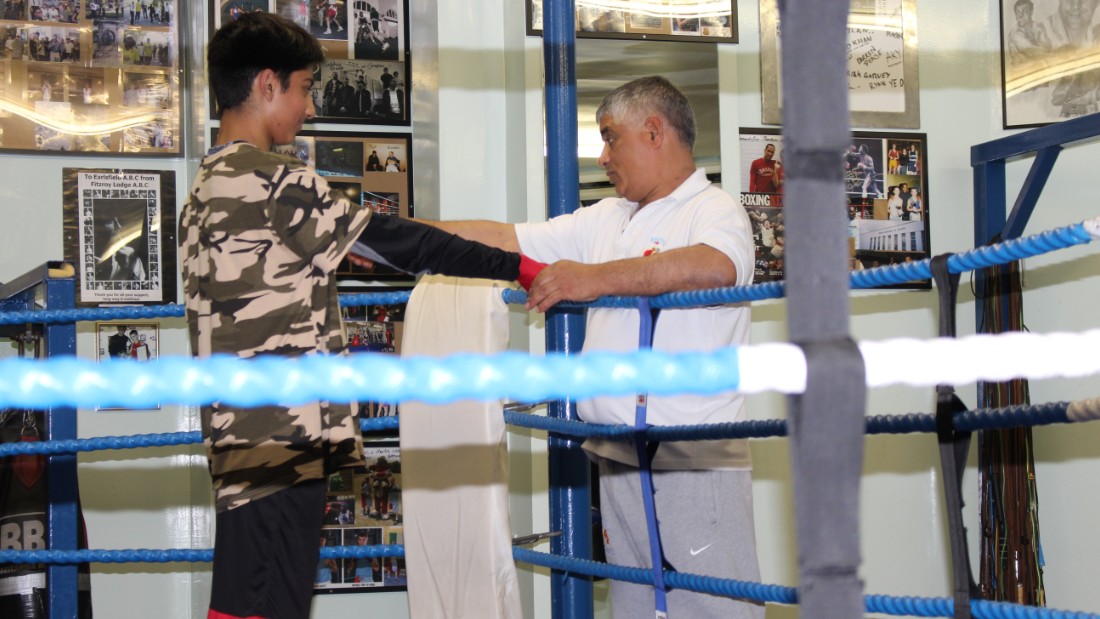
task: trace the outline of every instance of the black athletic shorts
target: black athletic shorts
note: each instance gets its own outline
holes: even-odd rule
[[[320,536],[324,504],[325,480],[314,480],[301,483],[240,507],[216,514],[215,549],[210,609],[212,617],[261,617],[265,619],[308,619],[320,547]]]

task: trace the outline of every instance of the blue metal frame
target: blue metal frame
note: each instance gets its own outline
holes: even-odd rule
[[[575,59],[575,5],[573,0],[551,1],[544,4],[544,54],[547,149],[547,189],[549,217],[570,213],[579,207],[579,180]],[[548,451],[550,524],[553,529],[561,531],[562,535],[551,540],[551,552],[586,559],[592,558],[592,531],[590,463],[580,448],[580,441],[550,434]],[[551,576],[551,617],[580,619],[593,617],[593,594],[591,577],[553,569]],[[584,339],[584,312],[576,310],[550,310],[546,320],[546,344],[549,351],[570,354],[579,352]],[[574,400],[561,400],[548,407],[548,416],[568,419],[577,419]]]
[[[970,151],[974,183],[974,246],[980,247],[995,241],[1019,238],[1023,232],[1060,153],[1066,145],[1100,136],[1100,112],[1019,133],[973,146]],[[1005,168],[1008,160],[1029,155],[1035,155],[1031,167],[1011,211],[1007,211],[1007,200]],[[976,305],[976,323],[979,331],[985,319],[982,303]],[[984,297],[984,282],[977,276],[975,282],[978,299]],[[979,388],[978,407],[987,406]]]
[[[52,262],[35,269],[0,288],[0,310],[9,311],[50,310],[66,310],[75,308],[75,283],[71,267],[62,263]],[[49,550],[76,550],[78,519],[77,462],[75,454],[48,455],[46,474],[48,503],[46,516]],[[78,565],[48,565],[47,571],[49,619],[76,619],[78,615]],[[75,322],[44,325],[43,330],[46,357],[76,355],[76,329]],[[76,410],[71,407],[57,407],[46,410],[46,431],[48,441],[76,439]]]

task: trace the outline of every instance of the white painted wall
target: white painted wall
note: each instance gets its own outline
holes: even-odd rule
[[[475,0],[460,2],[412,1],[413,119],[417,209],[419,216],[517,221],[544,218],[541,40],[523,37],[523,3],[518,0]],[[922,132],[927,133],[932,252],[963,251],[972,247],[970,146],[1008,134],[1001,127],[998,9],[994,3],[958,3],[944,0],[918,2]],[[868,437],[861,507],[865,580],[867,593],[940,597],[948,594],[945,527],[935,442],[932,436]],[[97,548],[209,547],[209,484],[198,450],[163,449],[81,455],[81,486],[91,542]],[[1090,588],[1100,550],[1100,535],[1090,517],[1100,509],[1100,495],[1090,487],[1100,465],[1096,456],[1100,429],[1095,424],[1034,430],[1048,601],[1053,608],[1100,612],[1100,603]],[[189,183],[193,160],[117,160],[0,154],[0,207],[8,225],[0,235],[0,281],[7,281],[44,262],[61,257],[61,170],[66,167],[112,166],[174,170],[180,197]],[[98,616],[157,616],[174,619],[204,616],[208,582],[206,565],[131,565],[93,567],[95,611]],[[1026,262],[1025,319],[1032,332],[1080,331],[1096,324],[1089,299],[1100,293],[1100,260],[1096,247],[1082,247]],[[756,515],[764,582],[795,586],[797,577],[787,441],[774,439],[754,442]],[[741,44],[719,48],[724,171],[727,191],[737,192],[737,127],[761,127],[756,1],[739,0]],[[853,292],[852,328],[857,340],[935,336],[937,315],[934,292]],[[1035,232],[1092,217],[1090,187],[1097,146],[1084,145],[1065,152],[1027,232]],[[513,525],[517,533],[546,530],[545,443],[542,433],[513,433]],[[167,405],[157,412],[80,412],[81,437],[196,429],[194,410]],[[314,617],[336,617],[370,610],[371,617],[407,617],[403,593],[319,596]],[[932,390],[892,388],[871,392],[867,414],[929,412],[933,404]],[[1095,396],[1095,379],[1032,382],[1032,399],[1037,403]],[[754,342],[785,340],[786,311],[782,300],[754,307]],[[549,618],[549,586],[545,571],[521,566],[526,615]],[[542,351],[540,317],[513,311],[514,347]],[[179,319],[162,321],[163,354],[186,354],[186,333]],[[759,420],[784,416],[784,399],[768,393],[750,398],[751,416]],[[972,554],[976,555],[977,483],[973,456],[965,478]],[[974,298],[965,284],[959,298],[959,333],[973,333]],[[92,326],[81,325],[78,338],[79,355],[92,357]],[[1009,166],[1010,192],[1018,187],[1026,173],[1026,161]],[[794,608],[772,607],[769,619],[798,616]],[[958,391],[973,406],[975,389],[967,384]],[[598,587],[598,616],[608,616]]]

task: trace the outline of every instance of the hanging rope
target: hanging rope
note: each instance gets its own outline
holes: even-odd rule
[[[982,532],[981,551],[980,588],[985,599],[1035,606],[1045,606],[1038,515],[1038,497],[1030,428],[1022,427],[982,432],[979,437],[979,481],[981,498],[980,515]],[[1024,326],[1019,261],[984,271],[984,324],[978,327],[982,333],[998,333],[1026,331]],[[991,406],[1028,405],[1030,401],[1027,379],[1015,379],[1004,382],[981,383],[982,402]]]

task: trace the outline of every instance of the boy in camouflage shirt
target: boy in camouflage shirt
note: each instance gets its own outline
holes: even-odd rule
[[[314,67],[324,59],[318,41],[296,24],[270,13],[245,13],[216,32],[208,47],[209,79],[221,116],[218,142],[203,160],[180,218],[179,234],[191,346],[194,355],[233,354],[238,356],[336,354],[345,352],[334,270],[352,248],[363,257],[412,273],[426,272],[520,281],[529,285],[540,265],[521,256],[473,243],[416,222],[378,215],[332,191],[325,179],[297,158],[271,153],[271,145],[291,143],[303,124],[316,115],[311,95]],[[216,403],[202,408],[202,427],[216,499],[216,530],[212,596],[208,619],[298,619],[308,617],[323,511],[324,476],[341,467],[362,466],[362,444],[354,404],[321,401],[302,405],[243,409]]]

